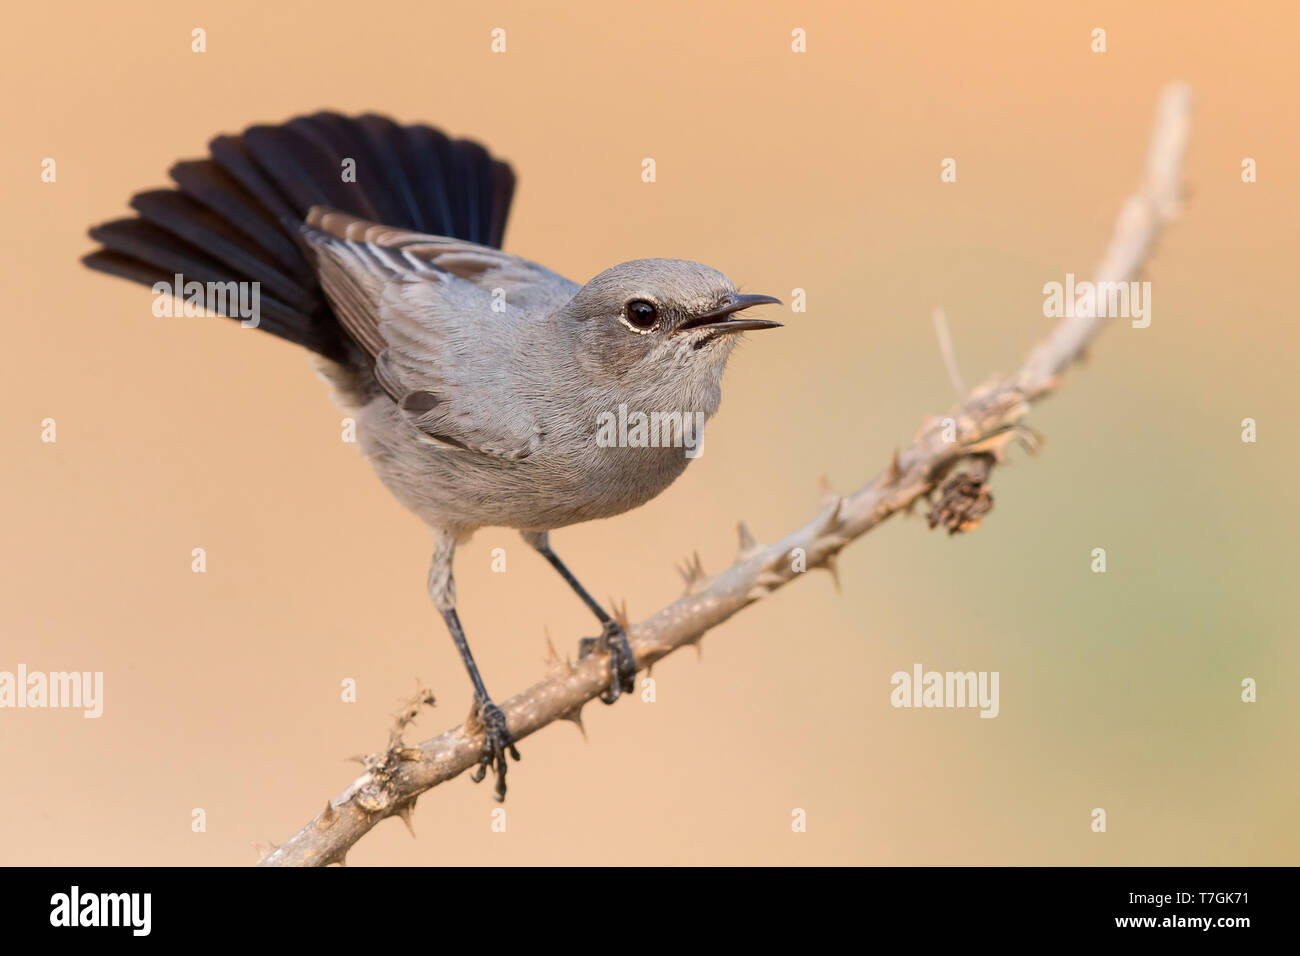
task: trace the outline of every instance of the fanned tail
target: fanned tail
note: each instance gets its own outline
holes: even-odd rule
[[[219,135],[209,143],[210,158],[177,163],[169,172],[177,188],[143,191],[130,200],[137,215],[92,227],[89,235],[103,246],[82,259],[88,267],[150,286],[160,282],[171,286],[178,273],[188,282],[260,282],[260,328],[336,361],[349,355],[347,335],[333,315],[313,271],[292,231],[313,205],[323,205],[388,225],[500,247],[515,183],[511,168],[470,140],[452,140],[436,129],[421,125],[400,126],[385,117],[368,115],[352,118],[322,111],[275,126],[255,125],[237,136]]]

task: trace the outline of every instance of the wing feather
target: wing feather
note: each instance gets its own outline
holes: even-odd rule
[[[301,232],[304,243],[314,252],[320,283],[347,332],[372,357],[376,379],[423,438],[443,447],[514,460],[533,454],[544,436],[517,396],[517,383],[510,380],[510,363],[500,361],[520,324],[535,319],[566,303],[579,288],[573,283],[532,262],[477,243],[380,225],[325,207],[312,207]]]

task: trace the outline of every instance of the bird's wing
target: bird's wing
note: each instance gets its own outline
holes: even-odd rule
[[[376,379],[399,405],[404,415],[429,441],[511,460],[527,457],[540,446],[541,432],[522,399],[508,359],[522,324],[566,303],[578,289],[575,284],[531,262],[490,247],[378,225],[321,207],[314,207],[302,232],[304,242],[314,251],[321,284],[346,331],[373,359]]]

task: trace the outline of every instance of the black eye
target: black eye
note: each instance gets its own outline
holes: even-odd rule
[[[647,301],[638,299],[628,302],[625,308],[626,319],[632,326],[640,330],[649,330],[655,325],[658,319],[658,311],[655,305]]]

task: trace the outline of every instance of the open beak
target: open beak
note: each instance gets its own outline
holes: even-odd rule
[[[780,300],[772,296],[756,294],[733,294],[720,306],[707,313],[694,317],[676,328],[675,333],[699,329],[707,329],[717,332],[729,333],[781,327],[782,323],[770,320],[748,319],[736,319],[731,317],[736,313],[755,306],[767,304],[782,304]]]

